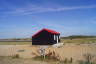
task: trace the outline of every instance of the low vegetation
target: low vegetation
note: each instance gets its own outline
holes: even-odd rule
[[[83,43],[96,43],[96,36],[82,36],[82,35],[75,35],[75,36],[61,37],[61,39],[60,39],[62,43],[77,43],[77,44],[83,44]],[[23,45],[23,44],[31,44],[31,40],[32,40],[31,38],[12,38],[12,39],[3,39],[3,40],[14,40],[14,42],[8,42],[6,41],[6,42],[0,42],[0,45]],[[22,40],[17,42],[17,43],[16,40]],[[2,39],[1,40],[2,40]],[[23,40],[23,41],[22,41]],[[26,41],[27,41],[27,42]],[[29,41],[29,42],[28,42]]]
[[[92,39],[90,38],[88,39],[71,39],[73,40],[67,39],[61,39],[61,42],[66,43],[75,43],[79,44],[88,43],[96,43],[96,39]]]
[[[15,54],[17,55],[13,55],[12,58],[20,58],[19,54]]]
[[[8,39],[0,39],[3,40],[33,40],[30,38],[10,38]]]
[[[61,37],[63,39],[76,39],[87,38],[96,38],[96,36],[92,36],[80,35],[71,35],[73,36]]]
[[[96,43],[96,36],[69,36],[67,37],[61,37],[61,42],[66,43],[75,43],[79,44],[88,43]]]
[[[11,56],[0,56],[0,64],[53,64],[53,63],[50,62],[45,62],[45,61],[37,61],[37,60],[27,59],[27,58],[25,59],[24,58],[13,58],[13,56],[11,57]],[[55,63],[54,64],[55,64]]]
[[[69,58],[64,58],[66,59],[61,60],[60,56],[53,51],[49,52],[49,53],[45,55],[45,59],[44,56],[40,55],[42,56],[38,56],[38,54],[35,58],[34,56],[34,60],[44,61],[47,62],[45,61],[50,62],[55,62],[55,64],[96,64],[95,60],[94,62],[93,60],[95,56],[89,53],[84,54],[83,57],[84,59],[78,61],[78,60],[74,62],[73,63],[74,60],[71,56],[69,60]]]
[[[56,51],[52,51],[47,54],[45,54],[45,58],[43,55],[38,56],[38,55],[35,57],[34,58],[35,60],[39,60],[50,61],[59,61],[60,60],[60,56],[59,55],[54,52]]]
[[[30,44],[31,46],[32,42],[0,42],[0,45],[19,45]]]
[[[79,64],[96,64],[94,60],[93,62],[93,60],[95,56],[89,53],[87,53],[83,55],[84,59],[85,60],[81,60],[80,59]]]
[[[31,58],[29,59],[25,58],[27,59],[20,58],[18,54],[17,54],[13,56],[0,56],[0,64],[96,64],[96,61],[93,61],[93,60],[95,56],[89,53],[87,53],[83,55],[84,59],[74,62],[72,61],[75,60],[71,57],[70,59],[66,58],[64,60],[60,60],[59,57],[60,56],[56,56],[58,55],[53,51],[51,53],[50,51],[47,55],[46,53],[46,57],[44,60],[43,56],[37,56],[32,59]],[[14,57],[14,58],[13,59],[13,57]]]
[[[73,62],[73,58],[71,57],[70,59],[66,58],[64,60],[60,61],[60,63],[65,64],[72,64]]]

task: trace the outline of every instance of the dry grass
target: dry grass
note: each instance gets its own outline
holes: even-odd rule
[[[96,45],[91,44],[89,45],[85,44],[87,45],[77,45],[71,44],[73,45],[64,45],[63,47],[59,48],[54,48],[50,46],[47,48],[45,53],[48,55],[46,56],[50,56],[52,58],[53,55],[53,58],[57,57],[61,60],[60,61],[67,63],[70,62],[71,64],[71,59],[72,57],[72,61],[73,63],[79,60],[83,60],[84,59],[83,55],[87,53],[90,53],[94,55],[95,57],[96,53]],[[25,58],[32,58],[38,56],[36,55],[40,56],[37,51],[40,47],[40,46],[25,45],[0,45],[0,56],[15,56],[13,55],[19,54],[20,58],[18,59]],[[19,62],[21,60],[16,61]],[[40,61],[42,60],[38,60],[36,61]],[[8,61],[10,64],[13,64],[11,63]],[[53,64],[56,62],[52,62]],[[33,59],[29,60],[32,61],[32,60]],[[17,59],[19,58],[14,58]],[[48,58],[50,57],[46,57]],[[47,59],[49,60],[51,59]],[[16,63],[18,64],[20,63]],[[25,51],[22,51],[23,50]],[[96,62],[96,59],[95,60]],[[6,61],[7,63],[7,60]]]
[[[31,46],[32,42],[0,42],[0,45],[23,45],[30,44]]]
[[[78,38],[80,39],[71,39],[73,40],[69,39],[61,39],[61,42],[64,43],[75,43],[79,44],[90,43],[96,43],[96,38],[80,38],[82,39]],[[31,45],[33,43],[31,42],[0,42],[0,45],[23,45],[26,44],[24,45],[28,44]]]
[[[75,43],[79,44],[90,43],[96,43],[96,39],[88,38],[84,38],[82,39],[71,39],[73,40],[69,39],[61,39],[61,42],[66,43]]]
[[[45,58],[43,55],[39,55],[38,57],[38,55],[33,58],[36,60],[40,60],[50,62],[50,61],[53,62],[60,61],[60,56],[58,54],[57,55],[55,51],[52,51],[48,52],[46,55],[45,53]]]
[[[13,59],[12,57],[7,57],[1,56],[0,59],[0,64],[53,64],[50,62],[41,61],[37,61],[30,59],[28,59],[16,58]]]

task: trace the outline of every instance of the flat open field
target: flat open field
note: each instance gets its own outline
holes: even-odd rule
[[[74,63],[75,62],[76,62],[80,60],[84,59],[83,55],[89,53],[93,55],[94,57],[94,61],[96,61],[96,44],[82,44],[78,45],[74,44],[67,44],[62,47],[60,48],[53,48],[52,46],[48,46],[48,48],[46,48],[46,53],[48,53],[50,51],[55,51],[55,53],[59,55],[60,59],[63,60],[66,58],[68,59],[72,58]],[[36,56],[32,53],[38,54],[36,55],[40,55],[37,53],[37,50],[41,47],[39,46],[25,45],[0,45],[0,56],[13,56],[17,54],[19,54],[20,58],[32,58]]]
[[[80,44],[87,43],[96,43],[96,38],[83,38],[79,39],[71,39],[73,40],[69,39],[61,39],[61,42],[68,43],[76,43]]]
[[[56,62],[51,63],[53,62],[38,61],[36,61],[31,58],[33,58],[37,55],[41,55],[36,52],[39,50],[40,46],[36,46],[30,45],[33,43],[29,42],[0,42],[0,64],[56,64]],[[71,39],[73,40],[69,39],[61,39],[61,42],[66,44],[64,46],[59,48],[55,48],[51,46],[48,46],[48,48],[46,48],[46,54],[51,51],[51,52],[53,51],[57,54],[55,55],[59,55],[60,60],[65,60],[66,58],[68,59],[72,58],[73,60],[73,64],[78,64],[79,59],[80,60],[84,60],[84,54],[90,53],[93,57],[94,55],[94,59],[93,59],[96,63],[96,39]],[[17,54],[21,57],[18,59],[14,59],[9,57],[12,57]],[[13,61],[10,61],[11,60]]]
[[[61,42],[64,43],[69,43],[82,44],[87,44],[85,43],[89,44],[92,43],[96,43],[96,38],[81,38],[77,39],[61,39]],[[26,40],[25,41],[23,40],[8,40],[8,43],[6,40],[2,42],[2,40],[0,40],[0,45],[22,45],[26,44],[25,45],[27,44],[31,45],[32,44],[31,40],[27,40],[28,41],[30,42],[25,42]],[[11,41],[11,42],[10,43],[10,41]]]
[[[8,57],[0,56],[0,64],[54,64],[50,62],[38,61],[36,61],[32,59],[28,59],[16,58],[13,59],[12,57]]]
[[[72,39],[62,39],[61,37],[61,42],[64,43],[72,43],[79,44],[83,44],[96,43],[96,38],[82,38],[76,39],[78,38]],[[28,44],[31,45],[32,44],[31,39],[29,40],[2,40],[1,38],[0,43],[0,45],[23,45],[26,44],[24,45]]]
[[[31,46],[32,42],[0,42],[0,45],[25,45],[23,44],[27,45],[25,44],[30,44]]]

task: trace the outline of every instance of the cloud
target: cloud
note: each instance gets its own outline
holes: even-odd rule
[[[78,6],[64,7],[51,7],[37,6],[32,5],[24,7],[21,8],[17,8],[7,13],[11,14],[15,14],[24,15],[34,14],[48,12],[52,12],[59,11],[57,12],[63,11],[74,10],[83,9],[96,8],[96,5],[86,6]]]

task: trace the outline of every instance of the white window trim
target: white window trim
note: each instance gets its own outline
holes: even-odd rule
[[[60,36],[59,34],[59,38],[60,40]]]
[[[56,40],[56,35],[54,33],[54,40]]]
[[[58,42],[58,36],[56,37],[57,39],[57,44]]]

